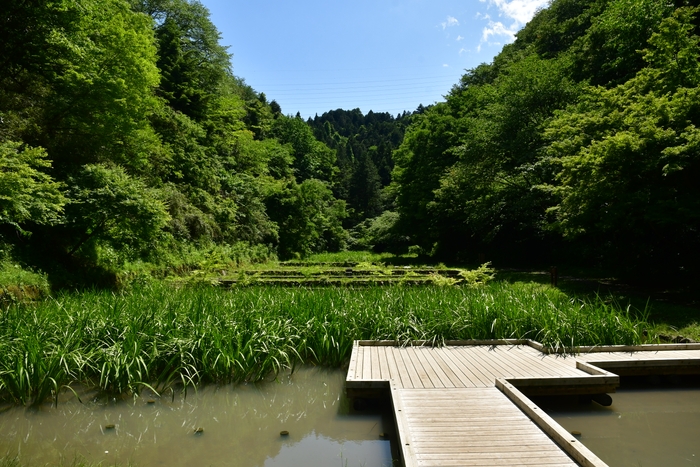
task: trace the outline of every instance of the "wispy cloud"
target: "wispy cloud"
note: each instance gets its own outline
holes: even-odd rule
[[[448,16],[446,21],[441,23],[441,26],[443,30],[447,29],[449,27],[459,26],[459,21],[455,18],[451,16]]]
[[[508,42],[512,42],[515,38],[515,33],[518,31],[512,27],[506,27],[502,22],[498,22],[490,21],[488,26],[483,29],[481,42],[489,42],[489,37],[494,36],[507,36]]]
[[[490,38],[496,36],[505,38],[506,42],[511,42],[515,40],[515,34],[533,17],[537,10],[546,6],[550,0],[479,0],[483,3],[487,3],[489,8],[493,6],[498,10],[498,16],[506,19],[503,21],[495,21],[487,14],[478,13],[476,18],[488,20],[488,25],[483,29],[481,43],[489,42]],[[507,25],[509,19],[513,22]]]
[[[442,65],[444,68],[448,68],[449,66],[449,64],[444,64]]]
[[[457,42],[458,40],[458,42],[463,40],[464,38],[463,36],[459,35],[458,36],[456,39]]]

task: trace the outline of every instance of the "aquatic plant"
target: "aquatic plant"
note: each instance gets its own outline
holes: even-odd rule
[[[276,374],[280,369],[304,362],[338,367],[348,360],[355,339],[427,340],[438,344],[449,339],[531,338],[553,348],[583,345],[640,343],[645,322],[624,309],[601,300],[579,300],[550,287],[536,284],[495,282],[479,287],[452,287],[284,288],[254,286],[229,290],[206,286],[177,288],[158,282],[120,294],[102,291],[64,294],[38,304],[11,304],[0,315],[0,396],[26,404],[41,401],[76,382],[118,393],[137,392],[146,384],[159,391],[177,385],[255,381]]]

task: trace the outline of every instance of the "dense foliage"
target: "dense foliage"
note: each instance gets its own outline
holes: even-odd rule
[[[205,9],[197,0],[8,0],[0,15],[0,255],[48,272],[55,284],[77,270],[94,281],[139,261],[184,266],[193,251],[250,251],[249,257],[295,257],[347,248],[420,252],[449,260],[549,263],[573,261],[640,274],[660,273],[669,278],[698,271],[700,260],[700,161],[698,155],[699,15],[691,0],[552,0],[492,62],[468,71],[439,104],[398,115],[338,109],[306,121],[283,114],[280,106],[233,74],[230,57]]]
[[[695,270],[700,259],[700,173],[698,91],[700,44],[698,36],[698,10],[679,0],[674,3],[651,0],[554,0],[547,9],[542,10],[492,62],[468,71],[443,102],[414,117],[403,142],[395,153],[394,177],[400,228],[426,252],[474,261],[481,254],[499,260],[537,262],[573,260],[639,274],[661,272],[675,276]]]
[[[232,74],[230,57],[204,7],[195,0],[63,0],[37,1],[11,0],[2,6],[0,41],[0,205],[0,248],[50,271],[92,268],[116,271],[127,261],[168,262],[190,247],[209,248],[213,245],[264,245],[284,258],[344,247],[347,235],[341,225],[346,216],[345,204],[334,197],[332,189],[337,172],[335,152],[316,139],[305,121],[281,115],[281,109]]]

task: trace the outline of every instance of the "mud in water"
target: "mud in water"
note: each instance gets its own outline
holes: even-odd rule
[[[544,410],[568,431],[582,433],[577,438],[611,467],[643,467],[660,466],[664,467],[681,466],[687,467],[700,466],[700,388],[636,388],[632,389],[621,389],[612,395],[613,403],[611,407],[603,407],[595,403],[588,405],[556,404],[538,401]]]
[[[182,465],[267,467],[322,466],[393,466],[390,440],[394,434],[389,407],[354,413],[343,393],[345,372],[310,368],[303,368],[290,375],[279,376],[278,381],[259,384],[217,387],[211,386],[188,393],[186,397],[176,394],[173,401],[169,395],[158,398],[145,393],[134,401],[94,400],[81,404],[73,397],[65,397],[56,408],[48,404],[37,409],[17,407],[6,408],[0,415],[0,456],[17,456],[23,465],[54,465],[60,462],[70,463],[76,458],[105,465],[168,466]]]

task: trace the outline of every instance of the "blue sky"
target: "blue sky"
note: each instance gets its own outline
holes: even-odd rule
[[[393,113],[415,110],[419,104],[428,105],[441,100],[466,70],[490,61],[539,8],[546,6],[547,0],[225,0],[200,0],[210,11],[212,20],[222,34],[222,43],[229,46],[234,72],[256,90],[277,101],[286,115],[300,113],[305,118],[338,108]]]

